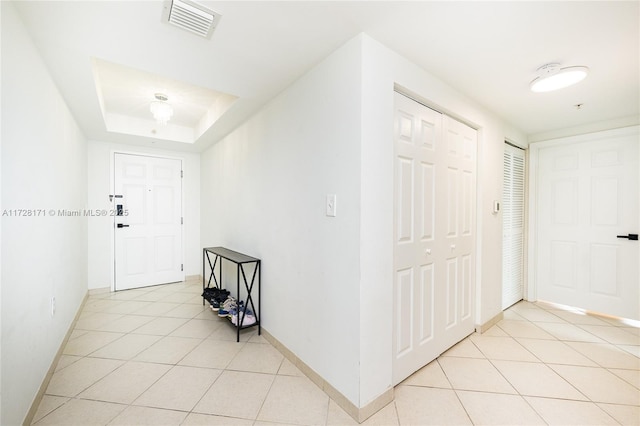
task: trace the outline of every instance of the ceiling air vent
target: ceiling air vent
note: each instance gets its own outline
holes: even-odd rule
[[[166,19],[169,23],[202,37],[209,38],[213,32],[221,17],[221,15],[207,8],[192,1],[186,0],[173,0],[166,3],[162,19]]]

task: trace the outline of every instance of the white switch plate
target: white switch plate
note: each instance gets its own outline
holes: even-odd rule
[[[335,217],[336,215],[336,202],[337,202],[335,194],[327,194],[326,199],[326,216],[331,217]]]

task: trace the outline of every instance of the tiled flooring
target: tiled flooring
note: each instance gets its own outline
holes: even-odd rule
[[[89,298],[61,358],[34,420],[35,424],[165,425],[194,424],[227,425],[347,425],[356,424],[343,410],[251,328],[245,332],[240,343],[235,343],[235,330],[202,305],[200,281],[193,281],[138,290],[94,295]],[[546,424],[574,425],[640,424],[640,329],[614,321],[555,309],[542,305],[521,302],[505,312],[505,319],[482,335],[472,335],[397,386],[394,401],[364,423],[381,425]]]

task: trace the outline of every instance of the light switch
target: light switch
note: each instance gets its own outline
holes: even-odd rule
[[[326,199],[326,216],[333,217],[337,216],[336,215],[336,195],[334,194],[327,194]]]

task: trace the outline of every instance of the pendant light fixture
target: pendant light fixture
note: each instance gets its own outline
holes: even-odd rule
[[[166,125],[169,120],[173,114],[173,110],[172,106],[168,102],[168,95],[161,93],[155,93],[155,100],[151,102],[150,106],[150,110],[154,118],[159,124]]]
[[[534,92],[546,92],[556,90],[570,86],[583,80],[587,76],[589,69],[584,66],[574,66],[562,68],[559,63],[549,63],[537,69],[538,77],[530,83],[530,89]]]

